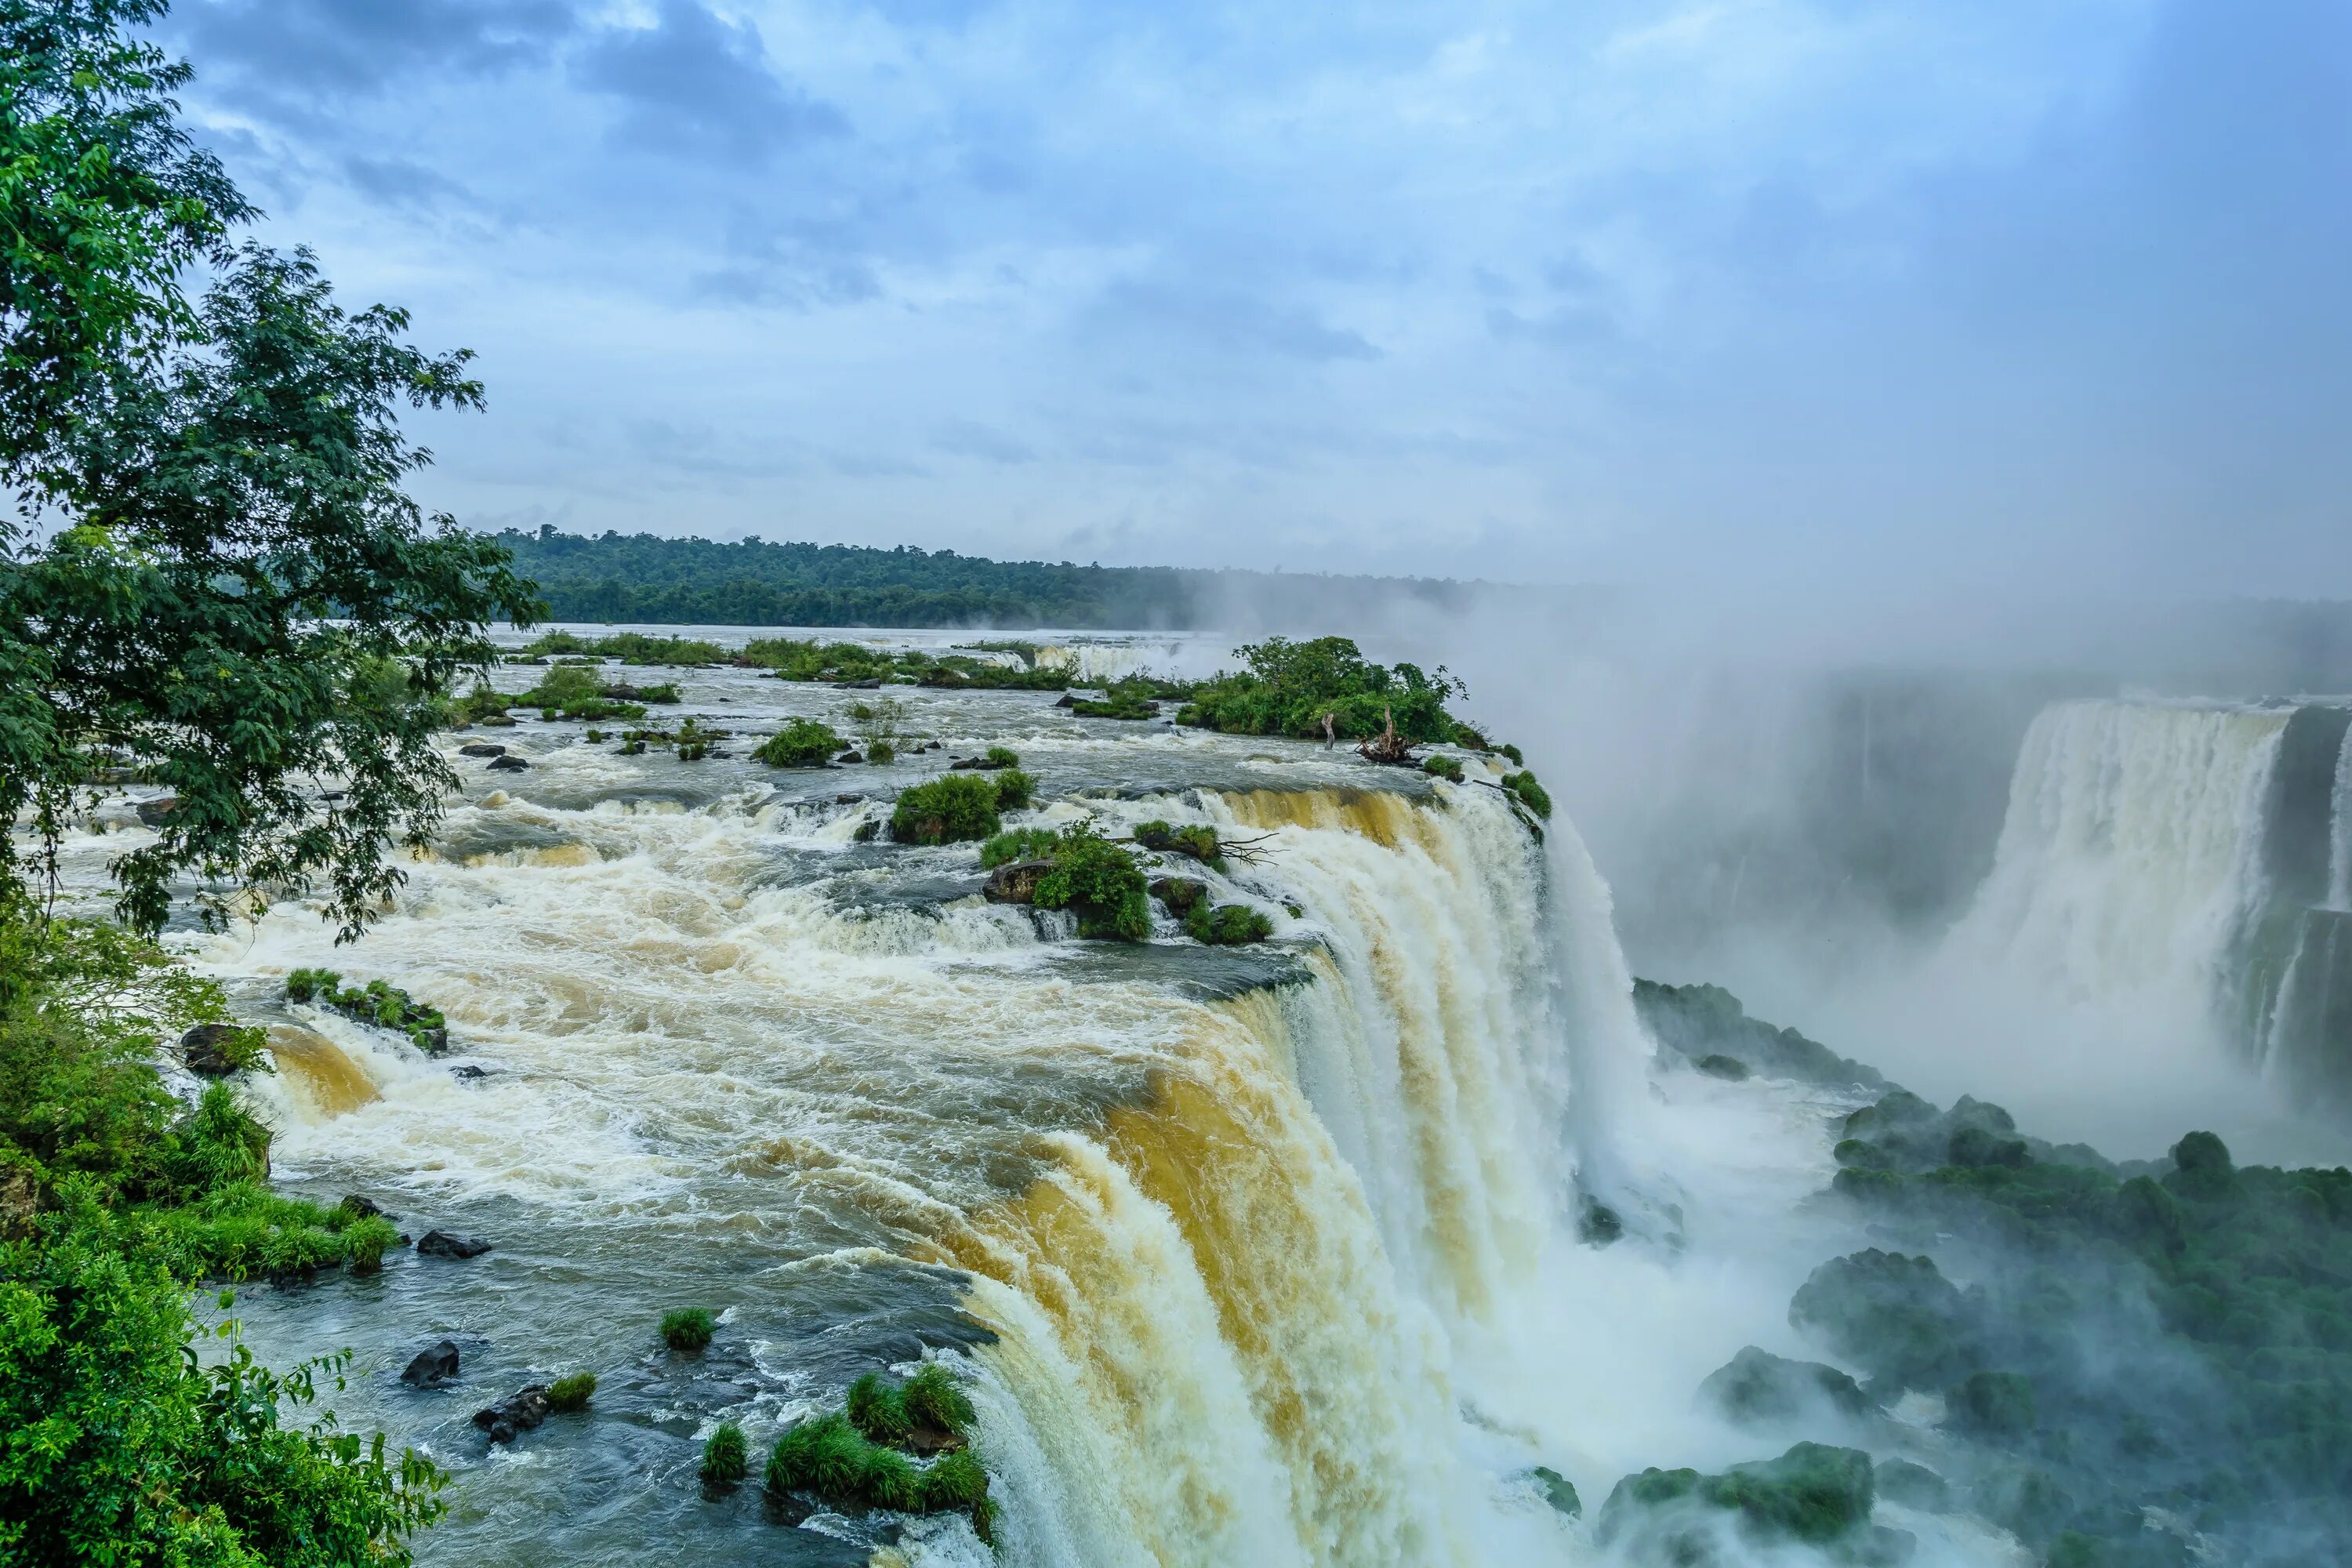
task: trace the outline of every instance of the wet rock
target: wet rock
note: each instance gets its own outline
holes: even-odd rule
[[[1875,1490],[1881,1499],[1931,1513],[1948,1510],[1952,1503],[1950,1487],[1940,1474],[1921,1465],[1896,1458],[1879,1459],[1874,1468]]]
[[[448,1031],[445,1026],[415,1030],[411,1038],[425,1055],[436,1056],[446,1050],[448,1044]]]
[[[492,1245],[478,1238],[435,1229],[427,1233],[415,1246],[420,1256],[445,1257],[460,1259],[470,1259],[492,1250]]]
[[[502,714],[486,715],[476,721],[486,727],[514,727],[518,721],[509,715]]]
[[[1055,869],[1055,862],[1048,859],[1013,862],[995,868],[982,890],[984,898],[992,903],[1032,904],[1038,883]]]
[[[855,793],[842,793],[835,795],[835,804],[843,805],[859,804],[865,798],[862,795]]]
[[[864,753],[858,751],[853,750],[843,752],[835,761],[842,764],[855,764],[863,763],[866,760]]]
[[[1612,1209],[1587,1195],[1581,1200],[1579,1220],[1579,1234],[1580,1241],[1598,1247],[1607,1247],[1621,1238],[1623,1233],[1622,1218]]]
[[[1149,891],[1174,914],[1181,917],[1199,904],[1207,892],[1206,885],[1199,881],[1177,878],[1159,878],[1149,883]]]
[[[141,822],[150,827],[162,827],[177,810],[180,803],[175,795],[165,795],[153,799],[138,803],[134,808]]]
[[[1580,1517],[1582,1510],[1581,1501],[1573,1485],[1556,1470],[1549,1467],[1539,1466],[1528,1472],[1540,1488],[1548,1504],[1560,1513],[1570,1518]]]
[[[237,1054],[235,1049],[245,1031],[236,1025],[206,1024],[188,1029],[178,1041],[183,1058],[189,1070],[201,1077],[219,1078],[238,1069]]]
[[[552,1410],[546,1386],[535,1384],[525,1387],[508,1398],[476,1413],[472,1423],[488,1434],[490,1443],[511,1443],[516,1436],[542,1424]]]
[[[401,1381],[415,1386],[432,1387],[457,1378],[459,1371],[459,1351],[454,1341],[443,1340],[419,1352],[408,1364],[401,1374]]]
[[[348,1194],[342,1197],[338,1206],[356,1218],[382,1217],[386,1218],[392,1217],[375,1203],[362,1194]]]
[[[453,1067],[450,1070],[453,1077],[460,1080],[469,1081],[481,1079],[488,1076],[485,1068],[472,1064],[461,1064]]]
[[[475,758],[493,758],[505,754],[507,748],[500,744],[487,742],[471,742],[458,748],[458,755]]]
[[[1801,1421],[1831,1415],[1854,1421],[1868,1415],[1876,1406],[1854,1378],[1827,1364],[1793,1361],[1749,1345],[1700,1384],[1699,1397],[1738,1425],[1767,1425]]]
[[[1073,693],[1066,690],[1061,697],[1054,705],[1056,709],[1069,709],[1075,707],[1076,699]]]
[[[1738,1058],[1719,1053],[1706,1055],[1697,1058],[1694,1065],[1696,1070],[1706,1075],[1731,1081],[1745,1081],[1750,1075],[1749,1068]]]
[[[525,771],[531,765],[520,757],[509,753],[499,756],[491,760],[488,765],[488,771],[502,772],[515,772]]]
[[[339,790],[321,791],[318,798],[323,803],[331,803],[340,802],[347,798],[346,792]]]

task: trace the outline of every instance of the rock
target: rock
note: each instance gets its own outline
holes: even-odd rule
[[[835,795],[835,804],[845,805],[860,804],[865,797],[858,793],[842,793]]]
[[[468,1081],[481,1079],[488,1075],[483,1068],[471,1064],[461,1064],[453,1067],[450,1070],[453,1077],[460,1080]]]
[[[194,1026],[184,1033],[178,1043],[184,1060],[190,1071],[203,1077],[218,1078],[237,1070],[238,1063],[233,1050],[246,1032],[239,1025],[207,1024]]]
[[[927,752],[944,750],[943,742],[933,741],[918,749]]]
[[[491,1443],[509,1443],[522,1432],[535,1428],[545,1421],[551,1409],[546,1386],[535,1384],[525,1387],[509,1398],[474,1414],[473,1423],[487,1433]]]
[[[331,803],[340,802],[347,798],[346,792],[339,790],[321,791],[318,798],[323,803]]]
[[[436,1056],[446,1050],[448,1044],[448,1031],[445,1026],[415,1031],[412,1038],[425,1055]]]
[[[1711,1054],[1699,1058],[1693,1065],[1702,1074],[1731,1081],[1743,1081],[1750,1077],[1750,1071],[1747,1065],[1737,1058],[1723,1054]]]
[[[835,761],[842,764],[855,764],[863,763],[866,760],[863,752],[854,750],[843,752]]]
[[[476,721],[486,727],[513,727],[518,723],[515,719],[506,714],[493,714],[483,717]]]
[[[389,1215],[372,1200],[359,1194],[349,1194],[342,1197],[338,1206],[357,1218],[379,1217],[391,1218]]]
[[[1800,1362],[1772,1354],[1752,1345],[1743,1348],[1732,1361],[1707,1377],[1699,1387],[1699,1398],[1739,1425],[1766,1425],[1814,1419],[1826,1415],[1854,1421],[1865,1417],[1876,1407],[1853,1377],[1823,1363]]]
[[[36,1234],[43,1204],[43,1188],[35,1170],[25,1165],[11,1163],[0,1166],[0,1240],[25,1240]]]
[[[520,757],[511,754],[503,754],[491,760],[488,765],[488,771],[506,772],[525,771],[531,765]]]
[[[1872,1462],[1865,1452],[1807,1442],[1795,1445],[1778,1459],[1737,1465],[1722,1475],[1703,1475],[1692,1469],[1648,1469],[1621,1480],[1601,1510],[1597,1539],[1605,1547],[1628,1542],[1620,1555],[1633,1561],[1688,1563],[1716,1561],[1706,1515],[1716,1510],[1734,1515],[1739,1534],[1751,1544],[1769,1548],[1793,1542],[1833,1549],[1841,1560],[1877,1564],[1901,1562],[1913,1542],[1902,1532],[1881,1530],[1869,1522],[1875,1498]]]
[[[1581,1516],[1581,1502],[1574,1486],[1557,1471],[1549,1467],[1538,1466],[1528,1472],[1540,1487],[1549,1505],[1570,1519]]]
[[[1881,1499],[1929,1512],[1946,1511],[1951,1505],[1950,1487],[1937,1472],[1917,1464],[1897,1458],[1878,1460],[1874,1468],[1875,1489]]]
[[[1186,879],[1163,877],[1149,882],[1149,891],[1174,914],[1183,916],[1200,903],[1209,889],[1204,883]]]
[[[500,744],[487,742],[471,742],[458,748],[458,755],[476,758],[494,758],[504,754],[507,748]]]
[[[1912,1257],[1873,1248],[1827,1262],[1816,1268],[1792,1300],[1789,1317],[1792,1326],[1820,1337],[1841,1359],[1862,1367],[1888,1386],[1938,1392],[1975,1372],[1980,1355],[1972,1328],[1978,1307],[1925,1256]]]
[[[477,1238],[435,1229],[428,1232],[415,1246],[419,1255],[470,1259],[493,1249],[491,1244]]]
[[[983,897],[990,902],[1032,904],[1038,883],[1055,869],[1055,862],[1048,859],[1013,862],[995,868],[983,889]]]
[[[176,795],[165,795],[153,799],[138,803],[134,808],[141,822],[150,827],[162,827],[180,806]]]
[[[1586,1194],[1580,1203],[1579,1237],[1584,1243],[1598,1247],[1606,1247],[1622,1238],[1623,1232],[1623,1219],[1612,1209]]]
[[[1059,709],[1069,709],[1075,707],[1076,699],[1073,693],[1066,690],[1054,706]]]
[[[459,1370],[459,1351],[454,1342],[443,1340],[419,1352],[400,1374],[403,1382],[418,1387],[431,1387],[457,1377]]]

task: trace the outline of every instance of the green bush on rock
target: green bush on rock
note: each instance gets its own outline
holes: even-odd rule
[[[665,1314],[659,1324],[660,1336],[671,1350],[683,1353],[698,1353],[709,1346],[715,1336],[716,1318],[709,1310],[698,1307],[674,1310]]]
[[[809,1417],[780,1435],[772,1450],[765,1474],[766,1486],[773,1492],[806,1492],[829,1504],[847,1504],[914,1513],[953,1511],[968,1516],[983,1542],[992,1542],[994,1511],[985,1470],[969,1447],[975,1410],[943,1366],[930,1363],[903,1385],[894,1386],[877,1373],[862,1374],[848,1390],[843,1409]],[[908,1451],[936,1455],[929,1464],[918,1464]]]
[[[707,1441],[699,1469],[699,1477],[707,1485],[719,1487],[740,1482],[748,1473],[748,1446],[742,1427],[732,1420],[720,1423]]]
[[[583,1370],[556,1379],[549,1387],[547,1396],[551,1408],[560,1412],[573,1413],[586,1408],[597,1386],[597,1378],[593,1373]]]
[[[1033,899],[1036,906],[1048,909],[1068,908],[1077,916],[1079,935],[1086,938],[1140,942],[1148,939],[1150,930],[1147,879],[1130,853],[1102,837],[1088,822],[1066,829],[1053,850],[1054,869],[1038,882]]]
[[[813,768],[825,766],[833,757],[845,749],[845,742],[828,726],[813,720],[797,717],[755,749],[751,754],[760,762],[778,768]]]
[[[1030,774],[1018,769],[1009,769],[997,774],[995,780],[995,806],[1001,812],[1024,809],[1030,805],[1035,783]]]
[[[1001,829],[996,782],[969,774],[950,774],[903,791],[896,801],[890,821],[893,840],[903,844],[933,845],[988,839]]]
[[[1698,1563],[1715,1560],[1708,1541],[1712,1515],[1728,1514],[1735,1531],[1752,1547],[1767,1548],[1793,1542],[1830,1550],[1850,1561],[1893,1563],[1906,1555],[1910,1538],[1869,1523],[1876,1495],[1871,1457],[1857,1450],[1807,1442],[1796,1444],[1776,1459],[1738,1465],[1717,1476],[1689,1469],[1648,1469],[1620,1481],[1600,1511],[1598,1539],[1641,1563]]]
[[[1507,775],[1502,786],[1539,819],[1549,820],[1553,807],[1550,796],[1530,772],[1522,771]]]
[[[1244,905],[1230,904],[1210,907],[1205,900],[1193,904],[1184,920],[1186,933],[1205,945],[1242,945],[1263,942],[1272,935],[1273,927],[1270,919],[1261,911]]]

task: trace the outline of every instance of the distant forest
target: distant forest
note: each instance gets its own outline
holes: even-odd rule
[[[759,542],[725,542],[610,532],[593,538],[561,533],[549,525],[533,533],[508,530],[494,538],[513,552],[516,572],[537,582],[555,621],[763,626],[1186,630],[1213,626],[1236,596],[1260,600],[1276,595],[1337,601],[1357,587],[1404,593],[1442,606],[1466,600],[1469,585],[1446,581],[1291,576],[1259,573],[995,561],[943,551]]]

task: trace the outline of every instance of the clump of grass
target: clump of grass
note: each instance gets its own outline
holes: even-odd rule
[[[980,759],[980,767],[988,770],[1000,770],[1016,768],[1021,759],[1016,752],[1008,748],[999,745],[988,747]]]
[[[1029,773],[1018,769],[1010,769],[998,773],[995,780],[996,806],[1000,812],[1023,809],[1030,805],[1034,788],[1034,781]]]
[[[961,1436],[976,1418],[976,1413],[969,1398],[942,1365],[932,1362],[920,1368],[898,1392],[903,1411],[912,1423]]]
[[[834,755],[845,749],[845,742],[829,727],[814,720],[796,718],[753,751],[752,756],[770,766],[805,768],[824,766]]]
[[[1139,825],[1133,832],[1134,840],[1142,847],[1156,852],[1185,855],[1220,869],[1224,868],[1220,842],[1215,828],[1205,824],[1174,827],[1164,821],[1155,820]]]
[[[1001,832],[987,840],[981,850],[981,866],[990,869],[1012,862],[1049,858],[1060,840],[1060,835],[1053,829],[1032,826]]]
[[[551,1408],[560,1412],[576,1412],[586,1408],[598,1383],[593,1373],[583,1370],[559,1378],[549,1387],[547,1398]]]
[[[955,1447],[927,1466],[919,1466],[900,1448],[926,1428],[961,1439],[976,1416],[972,1405],[944,1367],[933,1363],[903,1385],[894,1386],[877,1373],[862,1374],[846,1392],[844,1409],[810,1417],[780,1436],[772,1447],[764,1477],[772,1491],[809,1491],[830,1502],[845,1502],[905,1512],[960,1511],[970,1517],[982,1539],[992,1543],[995,1510],[988,1493],[988,1474],[968,1446]]]
[[[1270,918],[1251,907],[1236,904],[1219,905],[1213,909],[1204,901],[1194,905],[1184,920],[1187,933],[1204,945],[1240,945],[1265,941],[1273,933]]]
[[[1552,811],[1551,798],[1531,772],[1522,771],[1507,775],[1502,785],[1539,818],[1549,820]]]
[[[730,1421],[720,1424],[707,1441],[700,1467],[700,1478],[707,1485],[728,1486],[740,1481],[748,1472],[748,1447],[743,1430],[739,1424]]]
[[[1456,784],[1464,783],[1465,773],[1463,763],[1458,758],[1433,753],[1423,761],[1423,772]]]
[[[987,839],[1001,830],[996,782],[967,774],[952,774],[908,789],[898,797],[891,819],[892,838],[900,843],[932,845]]]
[[[901,1389],[884,1381],[877,1373],[868,1372],[855,1381],[846,1392],[845,1409],[848,1420],[864,1436],[876,1443],[893,1444],[903,1442],[911,1435],[914,1426]]]
[[[709,1310],[697,1307],[673,1310],[663,1316],[659,1327],[660,1335],[671,1350],[683,1353],[698,1353],[709,1346],[715,1336],[716,1318]]]

